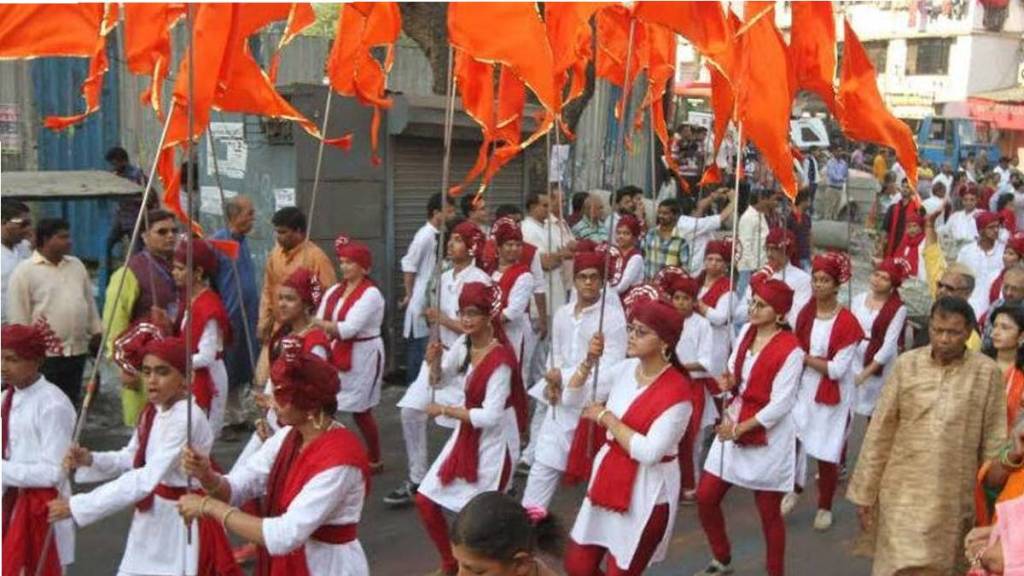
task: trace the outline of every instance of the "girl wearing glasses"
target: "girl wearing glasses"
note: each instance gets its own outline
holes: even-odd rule
[[[848,256],[836,251],[815,256],[812,265],[812,279],[813,299],[799,312],[795,331],[805,353],[803,373],[793,414],[797,427],[798,440],[796,483],[796,492],[789,494],[783,503],[783,513],[790,511],[804,483],[808,455],[818,461],[818,510],[814,522],[814,530],[825,531],[832,526],[832,502],[838,481],[838,471],[855,396],[853,364],[857,346],[865,338],[860,323],[850,311],[839,304],[837,297],[840,286],[851,279],[851,265]]]
[[[459,321],[463,335],[445,352],[437,340],[429,344],[425,355],[432,382],[446,377],[464,391],[464,402],[457,404],[430,402],[426,407],[426,414],[431,417],[443,416],[457,421],[453,432],[419,487],[415,500],[422,523],[441,556],[441,573],[454,575],[459,569],[451,549],[448,526],[442,509],[457,513],[476,495],[488,491],[504,491],[511,476],[513,463],[509,430],[525,422],[525,395],[514,353],[504,337],[498,319],[501,303],[500,291],[491,285],[475,282],[464,285],[459,298]],[[518,444],[519,438],[515,433],[514,443]]]
[[[731,574],[731,551],[721,507],[724,496],[734,484],[752,490],[766,540],[766,570],[769,576],[780,576],[784,573],[785,527],[780,508],[783,495],[792,489],[795,475],[794,447],[796,440],[796,427],[791,415],[802,370],[804,353],[785,320],[793,304],[794,292],[784,281],[755,275],[750,287],[753,298],[748,307],[749,322],[743,329],[718,386],[727,391],[734,391],[735,396],[727,406],[708,456],[697,490],[698,515],[714,556],[702,575]]]
[[[566,572],[571,576],[598,575],[603,561],[608,575],[642,574],[651,563],[664,559],[674,523],[680,489],[680,472],[676,461],[679,442],[685,432],[692,410],[689,379],[675,354],[684,319],[670,304],[657,300],[638,303],[632,311],[626,359],[600,372],[598,380],[610,389],[607,404],[590,404],[581,415],[604,429],[592,439],[601,446],[594,462],[587,493],[575,522],[564,561]],[[594,363],[589,359],[582,363],[568,385],[565,395],[589,395],[588,379]],[[603,352],[603,340],[596,336],[591,345],[596,350],[589,356],[600,358]]]

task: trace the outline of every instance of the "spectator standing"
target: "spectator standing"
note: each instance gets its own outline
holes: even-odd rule
[[[989,295],[991,287],[1003,269],[1003,255],[1006,244],[999,239],[1001,220],[997,214],[988,211],[979,213],[976,217],[977,227],[979,234],[976,241],[965,246],[961,249],[957,257],[957,262],[964,264],[974,272],[976,282],[969,301],[974,309],[976,318],[981,318],[989,308]]]
[[[842,193],[849,178],[849,166],[846,160],[844,151],[837,151],[827,162],[825,168],[827,184],[826,194],[823,195],[819,217],[826,219],[833,219],[837,216],[842,200]]]
[[[154,308],[166,310],[168,317],[175,317],[177,310],[177,291],[172,275],[172,259],[176,241],[174,216],[169,212],[162,210],[154,210],[149,212],[144,223],[148,225],[142,234],[144,248],[130,257],[124,266],[114,272],[107,287],[103,313],[103,324],[109,332],[107,352],[108,357],[113,357],[115,341],[133,324],[146,319],[152,319]],[[140,412],[147,401],[146,392],[137,376],[122,373],[121,394],[124,422],[126,426],[134,426]]]
[[[0,266],[2,270],[2,278],[0,278],[0,324],[7,324],[7,293],[11,275],[19,263],[31,256],[32,251],[30,238],[33,231],[32,227],[31,214],[27,205],[17,200],[4,199],[0,204]]]
[[[794,205],[787,218],[787,227],[793,234],[796,240],[796,253],[800,268],[809,273],[811,267],[811,235],[812,221],[811,216],[807,211],[812,201],[812,196],[806,188],[797,194]]]
[[[127,235],[131,235],[141,207],[143,198],[141,194],[126,197],[118,201],[110,233],[108,237],[106,255],[109,263],[113,248]],[[126,150],[118,145],[109,149],[106,154],[105,159],[114,174],[144,188],[148,180],[144,172],[138,167],[132,164]],[[157,208],[156,198],[153,194],[146,209]]]
[[[974,513],[973,490],[978,469],[984,460],[997,458],[1005,440],[1007,427],[1004,382],[995,361],[966,349],[966,342],[975,324],[973,311],[964,299],[947,297],[938,299],[931,310],[929,329],[930,344],[900,355],[883,389],[868,429],[848,490],[848,498],[857,506],[867,548],[874,552],[874,574],[957,574],[965,571],[961,548]],[[956,442],[936,441],[937,431],[956,430]]]
[[[762,248],[765,244],[770,230],[765,214],[770,209],[772,192],[768,190],[761,189],[753,192],[750,197],[750,202],[738,221],[738,238],[736,262],[736,268],[739,272],[737,292],[742,295],[748,286],[751,275],[763,266],[766,260],[766,254]]]
[[[572,228],[572,233],[577,240],[588,240],[599,243],[608,241],[608,231],[607,226],[604,221],[603,211],[603,202],[600,196],[595,193],[591,193],[583,204],[582,217]]]
[[[863,144],[858,144],[854,151],[851,153],[850,162],[851,167],[860,170],[866,170],[865,157],[865,148]]]
[[[256,358],[250,357],[250,350],[258,357],[260,348],[257,336],[257,323],[259,312],[259,289],[255,274],[255,268],[247,237],[252,231],[255,219],[255,210],[252,200],[246,196],[239,195],[227,200],[225,204],[226,227],[216,231],[211,238],[221,240],[232,240],[238,243],[238,258],[233,262],[225,255],[218,253],[218,267],[214,283],[230,318],[233,341],[225,348],[225,360],[230,383],[238,385],[251,382]],[[245,342],[247,335],[250,340]]]
[[[642,249],[644,256],[644,278],[652,279],[664,266],[674,266],[678,267],[687,265],[689,247],[683,234],[678,230],[677,225],[680,215],[680,206],[678,201],[670,198],[660,202],[657,211],[657,226],[648,231],[643,240]]]
[[[326,253],[306,237],[307,223],[306,216],[299,208],[293,206],[280,209],[272,217],[276,242],[267,259],[261,296],[258,330],[261,340],[268,341],[272,331],[277,328],[273,312],[276,290],[298,267],[306,268],[315,273],[321,283],[321,288],[325,290],[336,283],[337,277],[332,263]]]
[[[950,212],[950,205],[947,198],[948,189],[944,181],[940,181],[939,178],[934,178],[931,188],[931,195],[922,202],[922,206],[925,216],[929,217],[934,214],[938,213],[935,220],[935,225],[939,227],[944,226],[947,214]]]
[[[920,213],[920,203],[914,195],[914,191],[909,185],[908,181],[904,177],[899,190],[899,201],[890,205],[885,212],[884,223],[884,229],[886,233],[886,243],[884,251],[884,257],[891,257],[904,238],[908,221],[911,217]]]
[[[736,208],[736,200],[730,193],[730,188],[720,188],[699,201],[691,213],[680,216],[676,224],[677,231],[682,235],[686,243],[681,254],[682,267],[686,268],[692,274],[698,273],[704,261],[704,257],[707,245],[713,238],[716,231],[722,228],[723,223],[731,222],[730,218]],[[712,208],[715,202],[729,197],[729,203],[717,214],[706,215]]]
[[[875,178],[884,187],[886,175],[889,173],[887,148],[880,148],[874,157],[872,165],[872,171]]]
[[[36,250],[30,258],[20,263],[12,274],[9,289],[9,322],[20,324],[31,324],[39,320],[45,320],[61,343],[61,353],[48,355],[40,370],[47,379],[59,387],[75,405],[79,402],[86,359],[91,350],[98,346],[102,327],[93,292],[93,285],[86,269],[80,260],[70,255],[72,246],[69,225],[64,219],[47,219],[39,221],[36,231]]]

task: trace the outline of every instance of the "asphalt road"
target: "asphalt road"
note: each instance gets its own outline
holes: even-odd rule
[[[383,474],[375,476],[359,530],[359,538],[366,551],[373,574],[402,576],[426,574],[437,567],[438,559],[421,526],[414,508],[390,509],[380,499],[404,479],[405,458],[398,413],[394,405],[403,390],[389,387],[384,392],[377,416],[380,426],[386,468]],[[816,491],[811,487],[787,520],[787,573],[795,575],[859,576],[870,573],[869,563],[848,553],[857,529],[853,506],[841,498],[846,486],[841,483],[835,506],[835,525],[830,532],[816,533],[811,526],[815,512]],[[70,575],[115,574],[120,560],[131,516],[129,511],[123,511],[77,532],[76,563],[68,570]],[[764,551],[759,522],[751,493],[735,488],[726,498],[725,507],[727,526],[733,542],[734,565],[737,576],[763,574]],[[709,550],[698,521],[695,508],[683,506],[677,518],[668,558],[646,573],[661,576],[688,576],[703,568],[709,559]],[[83,442],[92,449],[115,449],[128,441],[125,428],[88,431]],[[562,518],[567,527],[571,527],[583,489],[560,491],[551,510]],[[220,463],[231,465],[248,436],[230,434],[216,446],[215,455]],[[431,454],[436,454],[445,440],[444,432],[433,426],[430,440]],[[864,424],[856,422],[851,441],[851,467],[855,459]],[[522,478],[516,478],[521,493]],[[76,490],[88,490],[91,486],[81,486]]]

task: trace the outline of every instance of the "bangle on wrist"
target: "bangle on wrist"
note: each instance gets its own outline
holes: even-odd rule
[[[226,523],[229,517],[234,513],[238,511],[238,508],[232,506],[228,508],[222,516],[220,522],[223,529],[227,531]]]
[[[603,408],[598,414],[596,421],[596,423],[601,424],[602,424],[603,417],[609,412],[609,408]]]
[[[1000,458],[1000,462],[1004,467],[1016,470],[1024,467],[1024,457],[1019,457],[1018,462],[1012,462],[1010,458],[1012,450],[1012,445],[1007,445],[1002,451]]]
[[[199,507],[199,516],[205,516],[205,508],[207,504],[211,498],[209,495],[205,495],[201,500]]]

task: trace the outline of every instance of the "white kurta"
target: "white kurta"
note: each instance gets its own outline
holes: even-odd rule
[[[733,331],[729,324],[729,313],[730,301],[734,309],[737,303],[737,297],[729,298],[730,294],[726,293],[721,296],[714,307],[709,307],[705,316],[711,327],[712,333],[710,359],[707,368],[710,375],[717,378],[725,371],[728,358],[732,348],[732,339]],[[700,297],[704,297],[709,287],[702,287],[699,293]],[[738,317],[734,314],[733,319]]]
[[[886,331],[882,345],[875,354],[874,361],[883,366],[882,373],[868,378],[857,388],[854,410],[858,415],[871,416],[885,380],[890,372],[898,352],[898,345],[907,314],[906,306],[901,306],[893,318]],[[880,311],[871,309],[866,306],[868,294],[864,292],[854,297],[850,310],[860,323],[866,337],[856,347],[852,371],[855,377],[865,368],[865,356],[869,343],[872,326]]]
[[[846,436],[846,430],[854,399],[854,373],[852,368],[856,345],[852,344],[840,350],[828,364],[828,375],[839,383],[840,402],[833,406],[817,403],[815,398],[822,375],[818,371],[808,367],[804,368],[798,391],[796,404],[793,410],[793,417],[797,427],[797,435],[806,453],[818,460],[833,463],[839,463]],[[820,358],[826,358],[836,316],[826,320],[816,318],[812,324],[809,355]]]
[[[723,442],[716,436],[708,454],[704,470],[730,483],[749,489],[788,492],[793,489],[795,473],[796,426],[792,414],[797,394],[797,387],[803,367],[804,352],[798,347],[789,356],[772,382],[772,390],[768,404],[757,413],[755,418],[767,431],[767,443],[762,446],[738,446],[732,441]],[[748,353],[742,369],[742,382],[736,391],[736,396],[727,411],[734,423],[738,417],[742,402],[739,396],[746,387],[752,369],[760,354]],[[751,326],[747,323],[741,332],[740,341]],[[735,362],[735,349],[728,360],[730,366]]]
[[[338,319],[346,299],[339,299],[333,310],[326,310],[327,301],[334,292],[344,290],[344,284],[337,284],[329,289],[323,297],[316,317],[335,323],[340,339],[357,339],[353,344],[351,370],[339,372],[341,387],[337,397],[339,411],[358,413],[371,409],[379,403],[385,358],[381,331],[385,310],[385,301],[378,288],[369,287],[350,308],[344,321]]]
[[[114,478],[90,492],[77,494],[70,499],[71,516],[79,527],[84,527],[121,510],[131,507],[148,495],[160,484],[177,488],[186,487],[186,478],[181,467],[181,454],[186,445],[187,403],[182,399],[166,410],[157,409],[146,450],[146,465],[140,468],[133,468],[133,460],[138,447],[138,434],[134,432],[128,445],[118,451],[93,453],[93,466],[79,469],[76,474],[77,482],[97,482]],[[193,575],[197,573],[198,549],[198,524],[192,524],[191,546],[187,542],[186,529],[174,501],[155,496],[151,510],[141,512],[135,509],[119,571],[119,575]],[[198,452],[208,454],[213,444],[213,437],[206,417],[198,406],[193,405],[191,446]]]
[[[568,242],[573,241],[573,235],[566,227],[552,216],[546,223],[542,223],[531,217],[525,218],[520,225],[524,240],[537,248],[537,260],[541,254],[546,254],[562,250]],[[543,273],[542,277],[535,276],[535,280],[541,289],[547,296],[547,307],[550,314],[556,311],[566,302],[568,289],[566,282],[567,276],[564,269],[570,264]],[[531,274],[538,272],[531,268]],[[550,230],[550,245],[548,240]]]
[[[976,319],[980,319],[988,310],[990,305],[989,296],[992,284],[999,276],[1003,268],[1002,260],[1005,247],[1005,242],[997,241],[990,250],[986,251],[981,248],[977,241],[962,247],[957,257],[957,262],[964,264],[974,272],[975,278],[975,285],[969,301],[976,315]]]
[[[456,478],[446,486],[442,484],[438,475],[440,468],[454,447],[460,428],[471,424],[458,421],[448,440],[418,488],[418,492],[444,508],[457,513],[474,497],[482,492],[498,490],[503,469],[507,462],[511,466],[510,442],[510,432],[516,428],[514,409],[506,406],[511,390],[511,369],[505,365],[494,370],[487,382],[485,397],[480,407],[469,410],[472,427],[480,431],[477,482],[470,483],[461,478]],[[468,352],[462,341],[445,353],[442,362],[442,371],[462,388],[475,368],[469,367],[464,375],[459,373]],[[518,434],[514,440],[518,444]]]
[[[952,213],[944,226],[938,227],[937,232],[941,235],[948,237],[957,242],[965,243],[975,241],[978,236],[978,232],[974,216],[978,213],[978,209],[968,213],[961,210]]]
[[[350,466],[337,466],[317,473],[307,482],[282,515],[263,519],[262,530],[267,550],[272,556],[286,555],[302,545],[311,575],[363,576],[369,574],[367,560],[358,539],[339,545],[321,542],[311,538],[314,531],[325,525],[359,524],[365,497],[365,484],[360,470]],[[276,457],[291,428],[286,426],[270,437],[254,455],[225,476],[231,487],[233,505],[239,506],[251,499],[265,496],[267,489],[267,482]]]
[[[636,253],[631,256],[626,263],[620,281],[615,286],[616,293],[623,295],[631,288],[642,283],[644,279],[644,264],[642,254]]]
[[[713,238],[714,232],[721,228],[721,219],[720,215],[714,215],[697,218],[692,216],[683,215],[678,218],[676,226],[677,233],[683,236],[690,249],[690,259],[689,272],[696,274],[703,265],[706,246],[709,240]]]
[[[0,468],[4,494],[8,489],[27,488],[57,488],[61,498],[70,497],[70,487],[65,479],[62,463],[72,439],[76,416],[74,408],[66,395],[41,375],[34,383],[23,389],[14,391],[8,423],[8,457]],[[61,564],[66,566],[74,562],[75,535],[73,522],[69,519],[54,524],[55,544]],[[14,388],[9,388],[3,395],[11,394]]]
[[[684,365],[696,363],[706,368],[711,365],[713,335],[710,323],[703,317],[698,314],[694,313],[684,321],[683,330],[676,347],[676,354],[680,361]],[[705,397],[704,406],[700,422],[700,428],[713,424],[717,419],[718,415],[709,391],[702,386],[702,393]],[[690,371],[690,378],[706,378],[710,376],[706,370]]]
[[[219,437],[224,424],[229,387],[228,376],[225,363],[223,359],[223,335],[217,320],[211,319],[205,325],[197,348],[198,352],[192,355],[193,368],[206,368],[209,372],[214,388],[214,392],[208,416],[209,425],[215,439]],[[186,313],[181,327],[183,331],[188,314]]]
[[[528,340],[532,335],[532,327],[530,322],[529,307],[534,291],[535,280],[530,272],[520,274],[513,285],[508,296],[508,305],[502,312],[503,325],[508,339],[512,346],[521,365],[524,379],[528,376],[529,362],[527,356]],[[496,271],[490,276],[494,284],[498,283],[502,276],[502,272]]]
[[[810,300],[812,296],[811,277],[808,273],[788,262],[784,268],[774,273],[772,278],[786,283],[794,292],[792,306],[786,317],[787,321],[792,328],[796,325],[797,316]],[[744,322],[748,322],[748,306],[752,296],[752,288],[748,286],[743,297],[737,305],[737,311],[735,317]]]
[[[413,289],[404,317],[403,326],[403,338],[421,338],[428,336],[428,326],[423,314],[428,304],[427,287],[435,267],[437,255],[437,238],[440,231],[427,221],[416,233],[400,263],[402,272],[415,274]]]
[[[676,460],[662,461],[664,457],[676,455],[678,445],[685,431],[693,407],[688,401],[671,407],[656,418],[645,436],[636,432],[631,439],[629,456],[639,464],[631,495],[629,509],[622,514],[593,505],[588,496],[584,499],[571,533],[572,540],[578,544],[602,546],[612,554],[620,568],[626,569],[632,561],[641,537],[655,506],[668,503],[669,513],[667,528],[651,561],[652,565],[664,559],[674,528],[680,488],[679,464]],[[607,379],[610,390],[606,408],[620,419],[647,387],[640,387],[634,375],[640,360],[629,358],[615,365],[599,376],[601,380]],[[592,485],[595,476],[611,446],[603,443],[595,459],[590,481]],[[584,389],[577,389],[576,394],[585,394]],[[608,433],[605,439],[616,442]]]
[[[459,297],[464,284],[474,282],[491,283],[490,277],[476,266],[470,265],[455,275],[454,269],[447,270],[441,277],[441,295],[440,310],[443,315],[453,318],[457,316]],[[408,408],[424,411],[431,400],[431,387],[429,379],[429,368],[424,360],[416,379],[410,386],[397,404],[399,408]],[[451,405],[462,405],[464,401],[464,392],[460,380],[443,376],[433,392],[434,401],[440,404]],[[464,340],[461,335],[442,326],[440,330],[442,345],[448,350],[457,347],[465,348]],[[451,428],[457,426],[454,419],[439,416],[434,420],[440,425]]]
[[[574,304],[567,304],[558,310],[553,319],[551,359],[549,363],[561,373],[563,394],[559,403],[551,408],[544,394],[547,382],[543,377],[530,389],[530,395],[549,407],[540,428],[534,461],[564,472],[572,441],[582,410],[591,398],[591,382],[584,386],[585,394],[575,394],[568,389],[571,378],[587,355],[591,338],[597,331],[600,312],[600,301],[576,313]],[[603,330],[605,341],[604,353],[599,362],[601,374],[625,358],[627,342],[626,321],[621,307],[606,306]],[[611,382],[602,378],[595,395],[596,401],[603,402],[608,395]]]

